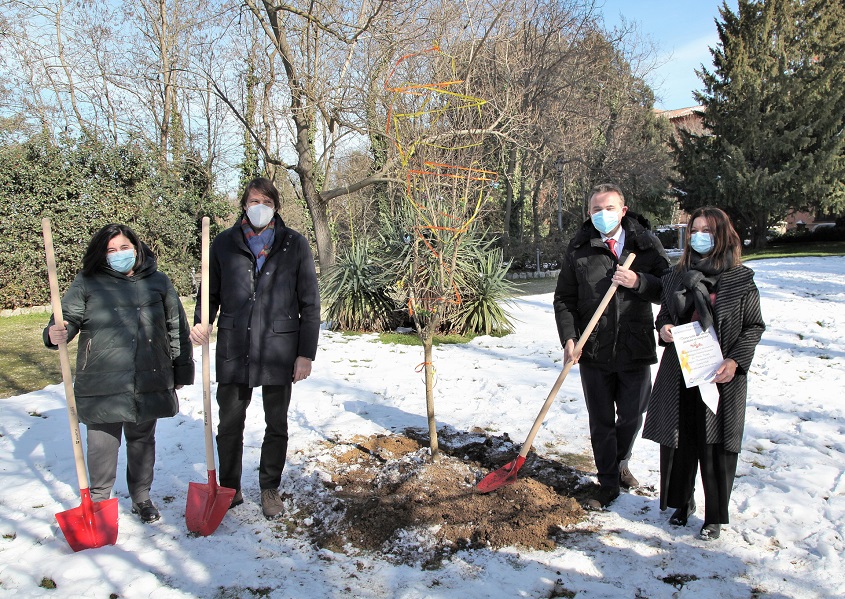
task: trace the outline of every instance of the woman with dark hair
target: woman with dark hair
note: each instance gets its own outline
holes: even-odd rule
[[[87,428],[87,457],[92,501],[109,499],[115,481],[121,436],[125,436],[127,448],[127,480],[133,511],[145,522],[157,521],[160,515],[150,498],[155,459],[155,431],[157,419],[174,416],[178,411],[178,399],[174,390],[193,382],[194,368],[188,322],[177,293],[168,277],[158,270],[155,257],[130,228],[120,224],[108,224],[92,236],[82,260],[83,267],[61,300],[65,326],[57,325],[52,318],[44,332],[44,344],[51,349],[79,335],[74,391],[79,419]]]
[[[210,251],[209,284],[209,323],[217,322],[216,371],[219,418],[217,440],[220,486],[236,489],[230,508],[244,502],[241,484],[244,430],[247,410],[255,388],[260,387],[266,427],[261,448],[258,479],[262,511],[266,518],[276,518],[285,507],[278,491],[285,463],[288,440],[288,414],[293,384],[309,377],[317,349],[320,321],[320,305],[315,265],[307,238],[286,226],[279,213],[279,195],[271,180],[258,177],[249,182],[242,195],[240,219],[213,240]],[[201,324],[201,294],[198,294],[191,340],[196,344],[208,343],[211,330]]]
[[[728,509],[744,427],[748,373],[756,347],[765,328],[760,308],[759,293],[753,279],[753,271],[741,264],[741,242],[726,213],[717,208],[705,207],[692,212],[687,229],[685,250],[678,264],[662,278],[661,308],[656,319],[660,345],[666,346],[653,387],[642,436],[660,443],[660,509],[676,508],[669,521],[671,525],[686,526],[689,516],[695,513],[694,486],[699,464],[705,501],[704,520],[700,533],[701,539],[710,540],[720,537],[721,525],[729,523]],[[714,375],[720,399],[715,413],[704,403],[698,387],[686,388],[673,339],[672,327],[699,320],[702,330],[714,329],[724,358]]]

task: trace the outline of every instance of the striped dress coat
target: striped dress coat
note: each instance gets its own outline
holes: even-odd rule
[[[731,358],[737,363],[735,377],[729,383],[719,384],[719,405],[716,415],[707,410],[705,429],[707,444],[723,444],[727,451],[739,453],[743,436],[747,390],[747,375],[758,343],[765,328],[760,307],[759,292],[753,280],[753,270],[741,265],[722,273],[716,291],[714,310],[714,324],[724,359]],[[666,346],[653,387],[642,436],[674,449],[678,446],[680,386],[684,384],[679,362],[673,344],[665,344],[661,339],[660,344]],[[662,278],[663,286],[661,308],[656,319],[656,327],[658,331],[666,324],[684,324],[674,321],[667,307],[667,300],[679,288],[684,273],[673,269]]]

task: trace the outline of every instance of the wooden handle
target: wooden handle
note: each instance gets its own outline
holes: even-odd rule
[[[70,363],[66,340],[58,343],[62,377],[65,389],[69,424],[79,485],[80,489],[87,489],[89,485],[82,446]],[[52,308],[55,325],[64,326],[63,314],[60,297],[51,227],[49,218],[42,218],[42,227],[45,249]]]
[[[207,471],[215,470],[215,460],[214,455],[211,411],[210,356],[209,339],[202,344],[202,367],[203,405]],[[201,265],[201,282],[200,299],[201,325],[207,334],[209,331],[209,252],[210,246],[209,233],[210,221],[209,217],[202,218]]]
[[[534,439],[553,401],[566,377],[574,364],[571,358],[564,366],[548,396],[530,431],[528,436],[521,449],[519,456],[525,458],[529,452]],[[582,349],[616,291],[618,284],[614,282],[605,294],[599,305],[581,335],[572,354],[577,355]],[[636,255],[631,253],[622,266],[627,269],[632,265]]]

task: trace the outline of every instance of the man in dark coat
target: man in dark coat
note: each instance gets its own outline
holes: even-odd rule
[[[306,238],[286,226],[277,212],[280,206],[278,192],[270,180],[258,178],[248,184],[241,198],[242,216],[236,224],[218,235],[210,248],[209,319],[212,324],[217,314],[216,378],[218,383],[217,398],[220,411],[217,442],[221,486],[237,489],[231,507],[242,504],[241,482],[244,426],[253,388],[261,386],[266,426],[259,466],[262,511],[267,518],[276,517],[284,508],[278,491],[285,462],[288,441],[287,416],[293,384],[308,377],[316,354],[320,322],[320,302],[314,261]],[[201,302],[198,296],[191,338],[196,345],[205,342],[209,334],[200,323]]]
[[[617,185],[603,184],[594,188],[590,201],[591,219],[585,222],[568,245],[554,296],[554,307],[559,336],[564,348],[564,360],[579,363],[583,391],[589,416],[590,434],[600,487],[596,496],[585,503],[588,508],[601,510],[619,496],[620,485],[630,488],[639,485],[627,466],[635,438],[640,429],[651,388],[650,365],[657,362],[651,303],[660,301],[660,277],[669,266],[669,260],[659,240],[627,208],[621,189]],[[574,354],[576,342],[613,281],[620,285],[579,356]],[[637,255],[630,269],[621,267],[630,252]]]

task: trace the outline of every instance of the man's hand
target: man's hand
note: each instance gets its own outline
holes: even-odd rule
[[[214,326],[210,325],[209,326],[207,331],[200,322],[191,328],[190,333],[190,340],[195,345],[202,345],[210,341],[210,336]]]
[[[312,359],[300,356],[296,358],[293,371],[293,383],[296,383],[307,378],[310,375],[312,366]]]
[[[638,282],[638,274],[630,269],[625,268],[621,265],[617,265],[616,270],[613,275],[612,282],[627,288],[632,288],[636,286]]]
[[[67,343],[68,335],[67,328],[66,330],[67,321],[63,321],[65,326],[60,326],[56,324],[49,327],[48,334],[51,343],[57,346],[63,343]]]
[[[573,356],[575,349],[575,341],[571,339],[567,340],[564,346],[564,364],[568,363],[571,359],[573,365],[577,364],[579,360],[581,355],[580,349],[577,354]]]

